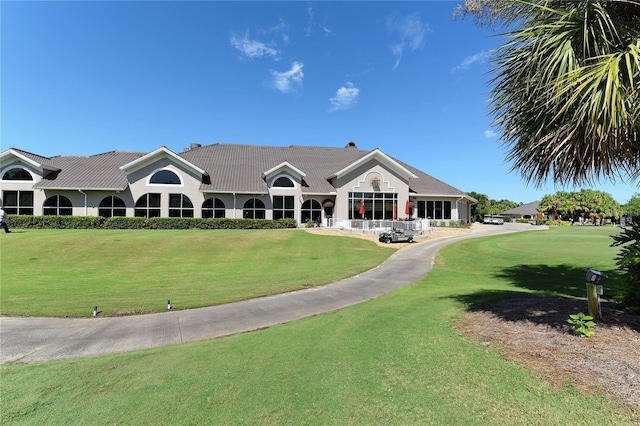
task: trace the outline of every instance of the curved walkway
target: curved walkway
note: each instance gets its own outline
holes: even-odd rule
[[[416,282],[431,270],[435,255],[441,248],[453,242],[474,237],[536,229],[540,227],[507,224],[499,227],[474,227],[469,234],[441,238],[411,245],[399,250],[378,267],[364,273],[325,286],[224,305],[195,309],[126,317],[62,318],[0,317],[0,362],[18,362],[25,363],[98,356],[213,338],[260,329],[335,310],[366,301]]]

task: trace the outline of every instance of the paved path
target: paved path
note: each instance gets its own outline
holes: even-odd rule
[[[442,247],[456,241],[473,237],[541,228],[510,224],[501,227],[482,226],[474,228],[471,233],[459,236],[445,237],[411,245],[399,250],[383,263],[370,271],[325,286],[219,306],[146,315],[120,317],[58,318],[0,317],[0,362],[19,362],[24,363],[98,356],[213,338],[260,329],[338,309],[366,301],[416,282],[431,270],[435,255]]]

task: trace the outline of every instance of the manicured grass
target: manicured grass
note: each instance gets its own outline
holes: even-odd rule
[[[321,285],[368,270],[386,259],[394,250],[379,247],[362,239],[342,237],[313,235],[301,230],[160,231],[62,230],[15,230],[0,239],[2,297],[0,301],[0,311],[5,315],[64,316],[91,316],[93,306],[97,306],[103,316],[166,311],[168,299],[177,310],[214,305]]]
[[[639,422],[630,410],[601,395],[584,395],[570,385],[557,389],[526,372],[523,368],[506,363],[494,350],[464,340],[451,325],[469,307],[466,302],[521,292],[543,295],[546,283],[555,294],[578,295],[577,287],[584,284],[583,267],[592,266],[611,272],[613,264],[607,231],[589,229],[577,231],[558,229],[460,242],[443,250],[432,273],[417,284],[372,301],[338,311],[247,334],[108,357],[27,365],[1,365],[2,424],[247,424],[367,425],[371,424],[496,425],[630,425]],[[549,273],[569,268],[568,274],[556,279]],[[533,270],[544,274],[537,279],[525,276]]]

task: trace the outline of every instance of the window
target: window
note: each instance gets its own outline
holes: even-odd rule
[[[322,211],[321,210],[321,206],[319,202],[315,200],[307,200],[302,204],[301,211],[301,223],[305,223],[310,220],[315,221],[319,218],[321,218]]]
[[[226,216],[225,205],[221,199],[217,198],[210,198],[205,200],[202,206],[202,218],[223,218]]]
[[[12,168],[14,169],[7,170],[2,177],[2,180],[13,181],[17,180],[20,181],[33,181],[33,177],[26,169],[22,168]]]
[[[294,184],[292,180],[287,177],[281,176],[283,177],[279,177],[273,182],[273,187],[277,187],[292,188],[294,187]]]
[[[265,207],[264,202],[258,199],[253,198],[249,200],[244,204],[243,209],[243,218],[248,219],[265,219]]]
[[[359,219],[388,220],[392,220],[398,215],[393,213],[398,211],[397,200],[397,193],[385,193],[379,192],[371,193],[349,192],[349,219]]]
[[[295,200],[294,196],[273,196],[273,218],[274,220],[286,218],[295,218]]]
[[[170,170],[160,170],[152,175],[149,182],[151,184],[174,185],[179,185],[182,183],[178,175],[174,172]]]
[[[7,214],[20,215],[33,215],[34,195],[33,191],[4,191],[3,196],[3,208]]]
[[[137,217],[145,217],[149,218],[154,217],[160,217],[160,206],[161,194],[157,193],[149,193],[140,197],[137,201],[135,205],[134,215]]]
[[[124,201],[120,198],[116,196],[110,196],[105,198],[101,202],[100,201],[98,215],[106,218],[110,217],[119,216],[123,217],[126,216],[126,206]]]
[[[420,201],[418,207],[418,215],[421,217],[431,219],[451,219],[451,210],[452,208],[451,201],[445,201],[437,200],[435,201],[426,201],[426,212],[424,208],[425,201]]]
[[[45,200],[44,204],[43,215],[55,215],[59,216],[72,215],[72,204],[70,200],[66,197],[61,195],[57,195],[49,197]]]
[[[182,194],[169,194],[169,217],[194,217],[194,212],[193,205],[191,201],[186,195]]]

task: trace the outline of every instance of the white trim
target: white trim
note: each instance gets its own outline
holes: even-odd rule
[[[301,179],[305,177],[306,174],[286,161],[285,161],[270,169],[262,173],[263,178],[267,179],[271,176],[283,169],[287,169],[291,171],[293,175]]]
[[[378,149],[378,147],[365,156],[332,175],[328,177],[329,179],[338,178],[354,170],[358,167],[373,159],[376,159],[381,162],[384,166],[396,171],[399,174],[407,179],[412,178],[416,179],[418,176]]]
[[[182,158],[167,148],[163,146],[154,151],[120,167],[120,169],[128,173],[138,170],[155,162],[162,158],[169,158],[193,171],[201,174],[207,176],[207,172]]]
[[[16,157],[21,161],[26,163],[36,168],[42,168],[45,166],[42,164],[38,163],[31,159],[23,155],[17,151],[11,148],[0,154],[0,165],[2,162],[2,160],[10,154]],[[60,169],[55,169],[58,170]]]

